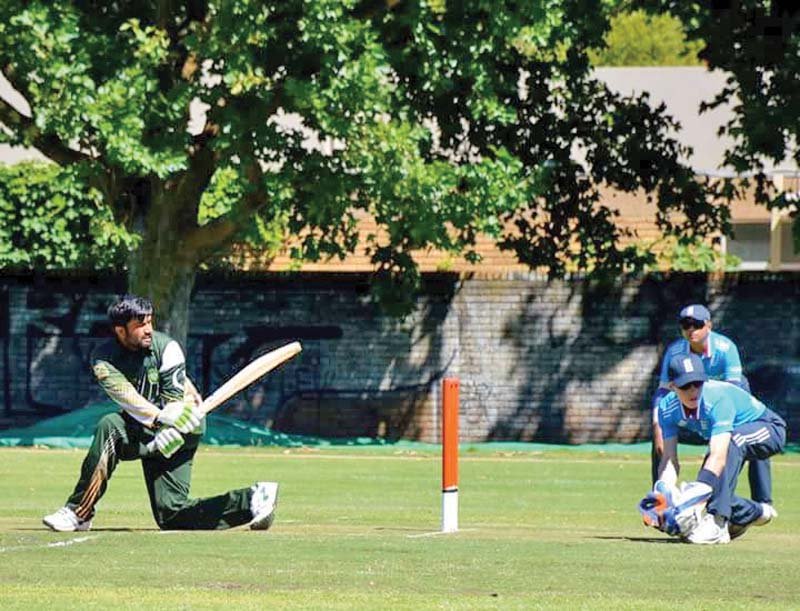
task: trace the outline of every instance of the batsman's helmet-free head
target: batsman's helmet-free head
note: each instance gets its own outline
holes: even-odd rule
[[[125,326],[130,321],[134,319],[143,320],[145,316],[153,315],[153,303],[147,298],[129,294],[125,294],[112,303],[108,309],[108,318],[112,326]]]
[[[678,354],[671,359],[668,366],[668,373],[669,381],[680,387],[684,386],[692,382],[706,382],[707,376],[701,358],[692,352],[688,354]]]

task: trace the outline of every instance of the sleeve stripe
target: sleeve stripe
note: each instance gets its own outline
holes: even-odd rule
[[[164,372],[184,364],[185,360],[184,354],[179,345],[176,341],[172,340],[165,347],[162,357],[162,361],[160,369],[160,372]]]

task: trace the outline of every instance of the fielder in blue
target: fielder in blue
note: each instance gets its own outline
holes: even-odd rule
[[[657,404],[670,390],[668,372],[668,365],[673,357],[693,353],[699,355],[709,379],[727,381],[750,393],[749,383],[743,372],[739,351],[735,343],[723,334],[712,331],[712,323],[709,310],[701,304],[692,304],[681,309],[678,317],[682,338],[674,341],[668,346],[664,354],[660,371],[659,386],[653,397],[653,447],[651,465],[653,483],[657,480],[657,470],[663,450],[662,432],[657,417]],[[752,500],[772,504],[771,473],[769,460],[750,460],[748,474]],[[685,441],[691,441],[690,435]]]
[[[729,383],[709,380],[700,357],[693,353],[674,355],[667,364],[671,391],[658,402],[658,420],[663,433],[664,449],[659,468],[659,479],[670,463],[679,471],[678,452],[678,430],[683,429],[693,431],[709,441],[709,449],[695,483],[708,490],[707,517],[684,538],[692,543],[725,543],[741,535],[749,525],[765,524],[778,515],[770,504],[746,499],[735,495],[736,483],[744,461],[767,458],[783,451],[786,439],[786,422],[747,391]]]

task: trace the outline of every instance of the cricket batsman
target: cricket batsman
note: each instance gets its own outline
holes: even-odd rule
[[[735,488],[744,461],[767,458],[783,451],[786,439],[786,422],[748,392],[730,383],[708,379],[703,363],[698,354],[676,354],[669,362],[668,369],[671,391],[658,402],[658,416],[664,439],[664,450],[659,466],[656,490],[643,499],[639,507],[647,523],[671,534],[678,535],[689,543],[708,544],[728,543],[731,539],[742,535],[749,526],[766,524],[778,515],[772,505],[735,496]],[[678,429],[686,429],[697,433],[709,442],[708,451],[695,481],[684,487],[680,494],[668,493],[659,497],[659,487],[665,481],[665,474],[673,468],[676,475],[680,470],[677,451]]]
[[[120,460],[141,460],[142,467],[153,515],[159,528],[167,530],[200,530],[223,529],[249,523],[251,529],[266,530],[273,524],[279,484],[272,482],[258,482],[251,487],[233,490],[217,496],[199,499],[189,499],[192,463],[205,426],[202,412],[198,411],[199,395],[186,377],[184,352],[176,341],[153,329],[153,306],[149,299],[126,294],[109,307],[108,314],[114,338],[98,347],[92,357],[93,374],[100,386],[120,408],[119,412],[106,415],[99,420],[90,449],[83,462],[78,482],[64,507],[43,518],[43,523],[54,531],[86,531],[90,529],[97,505],[106,490],[108,482]]]

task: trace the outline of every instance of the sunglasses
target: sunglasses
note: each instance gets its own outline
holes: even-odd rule
[[[700,388],[703,386],[703,382],[699,381],[694,381],[678,387],[682,390],[688,390],[691,388]]]
[[[706,322],[691,318],[684,318],[679,321],[680,327],[685,330],[694,329],[702,329],[705,325]]]

